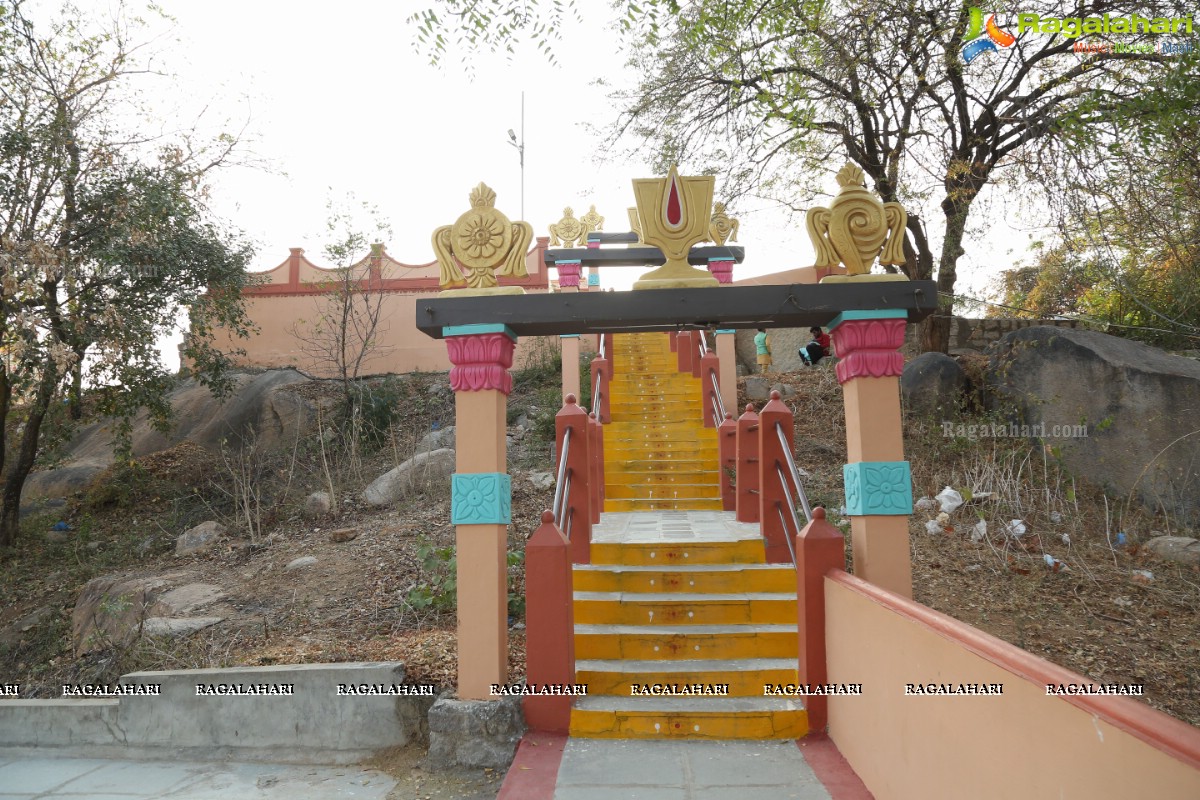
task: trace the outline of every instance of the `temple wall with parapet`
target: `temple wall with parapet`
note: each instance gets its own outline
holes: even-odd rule
[[[334,377],[334,365],[314,355],[297,332],[309,331],[328,299],[329,283],[337,277],[337,270],[320,267],[307,259],[301,248],[292,248],[288,258],[275,268],[254,275],[256,283],[243,291],[248,316],[256,330],[248,339],[239,339],[227,332],[219,330],[217,344],[223,351],[246,350],[245,354],[233,357],[237,365],[264,368],[294,367],[319,377]],[[378,334],[379,346],[360,371],[362,375],[450,370],[445,343],[420,333],[415,326],[415,307],[418,298],[439,292],[439,269],[436,262],[414,265],[397,262],[378,244],[369,255],[349,268],[362,287],[383,297]],[[540,236],[526,256],[527,278],[500,278],[500,285],[520,286],[530,293],[545,293],[553,288],[543,259],[549,238]],[[536,341],[522,339],[515,355],[515,364],[519,366]]]

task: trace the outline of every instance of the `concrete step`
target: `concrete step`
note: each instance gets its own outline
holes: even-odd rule
[[[575,565],[573,571],[574,591],[605,592],[669,592],[704,593],[737,592],[795,592],[797,587],[796,571],[791,565],[761,564],[746,564],[742,563],[687,566],[627,566],[604,564]]]
[[[797,624],[787,625],[697,625],[683,626],[577,625],[575,629],[575,654],[577,659],[607,659],[668,660],[755,658],[785,658],[798,659],[798,641]]]
[[[613,695],[625,698],[633,698],[633,687],[658,684],[675,685],[701,685],[721,687],[728,696],[763,698],[765,685],[796,683],[798,672],[797,660],[793,658],[763,659],[726,659],[666,661],[652,660],[598,660],[584,659],[576,661],[576,683],[588,685],[588,695]]]
[[[723,594],[574,592],[574,616],[576,624],[649,625],[795,624],[797,619],[797,599],[795,593],[731,593]]]
[[[632,697],[587,696],[576,700],[571,713],[570,735],[582,738],[616,738],[649,739],[680,738],[723,740],[738,739],[798,739],[808,734],[807,713],[796,699],[756,697]]]

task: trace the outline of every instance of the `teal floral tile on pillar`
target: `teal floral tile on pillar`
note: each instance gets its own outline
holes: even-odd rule
[[[878,515],[910,515],[913,511],[912,488],[910,468],[907,461],[894,462],[860,462],[844,465],[843,471],[847,513],[853,516]]]
[[[454,473],[452,477],[452,499],[451,524],[511,524],[511,477],[503,473]]]

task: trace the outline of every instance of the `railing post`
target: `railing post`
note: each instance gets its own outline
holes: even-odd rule
[[[602,427],[594,413],[589,413],[588,418],[589,450],[589,500],[591,512],[591,524],[598,524],[600,520],[603,477],[603,453],[600,438]]]
[[[693,343],[692,336],[690,331],[680,331],[676,334],[677,342],[676,350],[678,371],[682,373],[690,373],[692,369],[693,353]]]
[[[542,513],[542,523],[526,544],[526,671],[528,684],[571,685],[575,679],[572,569],[568,541],[553,521],[553,512],[548,510]],[[562,733],[569,732],[572,698],[568,696],[525,696],[522,701],[528,726],[537,730]]]
[[[610,400],[612,372],[611,363],[608,359],[597,356],[592,359],[590,369],[592,389],[595,393],[598,375],[603,376],[600,385],[601,392],[599,414],[600,421],[604,424],[611,422]]]
[[[575,397],[570,395],[556,417],[556,443],[558,458],[562,458],[564,437],[567,430],[571,430],[564,481],[570,480],[570,491],[564,496],[560,526],[569,539],[573,563],[590,563],[591,508],[589,483],[590,467],[590,441],[588,415],[578,405]]]
[[[791,410],[781,401],[779,391],[772,390],[769,401],[759,414],[759,479],[760,519],[763,535],[766,541],[766,559],[768,563],[791,563],[791,557],[787,539],[790,534],[777,509],[785,509],[784,519],[790,518],[792,509],[786,509],[790,501],[788,493],[793,497],[798,497],[777,431],[777,423],[782,427],[788,448],[793,450],[793,416]],[[786,487],[780,482],[779,471],[783,472]]]
[[[605,361],[604,365],[606,370],[605,377],[607,381],[613,379],[613,372],[615,361],[613,334],[610,333],[600,334],[600,338],[604,343]]]
[[[745,411],[738,419],[736,425],[736,495],[735,504],[736,520],[740,522],[758,522],[760,509],[759,496],[759,440],[758,433],[759,419],[752,404],[747,404]]]
[[[722,505],[723,511],[732,511],[736,509],[736,501],[734,479],[737,468],[737,423],[727,410],[724,419],[718,429],[719,458],[721,474],[720,479]]]
[[[691,370],[693,377],[699,378],[703,374],[701,362],[702,358],[700,351],[700,342],[705,336],[705,332],[701,330],[693,332],[692,339],[692,361]]]
[[[677,351],[677,333],[673,333],[668,330],[667,335],[669,339],[669,343],[670,351],[674,353]]]
[[[701,382],[702,406],[705,427],[716,427],[719,423],[713,417],[718,391],[714,384],[719,387],[719,358],[711,351],[700,359],[699,369]]]
[[[797,536],[795,542],[798,582],[798,612],[800,657],[799,662],[799,683],[812,685],[826,684],[828,675],[826,658],[824,577],[832,569],[845,569],[845,542],[842,533],[827,521],[824,507],[815,507],[813,511],[813,519]],[[810,730],[816,733],[823,733],[827,724],[827,698],[822,695],[809,695],[805,700]]]

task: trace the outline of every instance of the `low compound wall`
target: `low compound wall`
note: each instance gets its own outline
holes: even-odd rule
[[[1143,797],[1158,800],[1194,800],[1200,796],[1200,730],[1124,696],[1047,696],[1047,684],[1086,684],[1092,681],[942,614],[837,570],[825,576],[828,681],[863,684],[863,696],[829,697],[829,735],[877,800],[917,798],[928,800],[1051,798],[1058,800]],[[1001,685],[1003,694],[951,696],[905,695],[906,684]]]
[[[404,745],[426,734],[426,715],[436,699],[430,687],[408,686],[396,691],[426,691],[418,695],[339,693],[339,686],[399,687],[405,678],[403,665],[393,661],[130,673],[120,678],[120,686],[158,687],[158,693],[102,699],[8,700],[0,702],[0,748],[35,749],[43,755],[57,748],[70,748],[72,755],[116,755],[132,753],[151,758],[157,753],[206,759],[233,757],[248,760],[306,763],[353,763],[383,748]],[[261,694],[216,694],[231,685]]]

